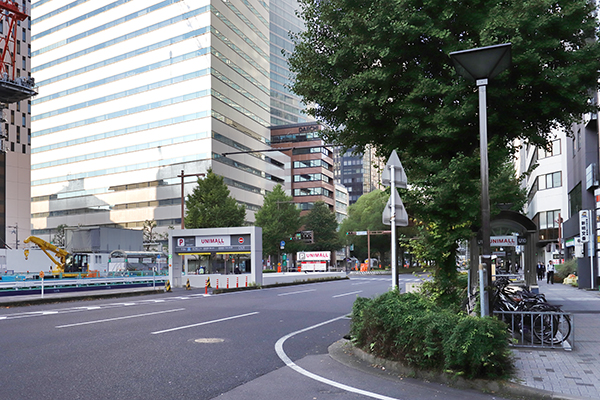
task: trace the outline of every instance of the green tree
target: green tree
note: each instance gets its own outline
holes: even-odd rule
[[[185,225],[187,229],[244,226],[246,212],[245,205],[238,205],[237,201],[231,196],[222,176],[218,176],[210,168],[204,179],[199,178],[198,183],[186,201]]]
[[[282,240],[286,241],[285,252],[293,252],[298,251],[298,243],[290,242],[289,238],[293,236],[299,229],[301,224],[300,219],[300,211],[292,201],[292,197],[285,194],[282,186],[278,184],[264,198],[263,205],[260,210],[256,213],[256,225],[262,227],[263,256],[276,256],[281,252],[280,243]]]
[[[455,254],[457,240],[470,237],[472,225],[480,225],[480,210],[478,97],[474,85],[457,75],[447,54],[453,51],[503,43],[512,43],[512,68],[490,80],[487,92],[490,182],[497,182],[506,161],[514,155],[514,139],[537,146],[547,145],[553,128],[566,129],[584,113],[596,111],[596,107],[588,98],[598,82],[597,61],[600,57],[600,45],[593,39],[598,27],[593,3],[586,0],[523,0],[503,2],[488,0],[374,0],[357,2],[353,0],[299,0],[307,30],[295,36],[296,48],[290,59],[290,69],[297,75],[291,89],[303,98],[309,113],[332,128],[322,134],[326,142],[351,147],[363,148],[370,143],[384,156],[397,149],[411,185],[409,190],[401,190],[401,197],[420,221],[427,244],[437,265],[436,276],[443,292],[455,284]],[[499,201],[491,196],[491,205]],[[491,188],[491,195],[500,194]]]
[[[340,233],[347,244],[354,244],[354,249],[353,254],[362,261],[368,257],[368,249],[367,236],[360,236],[350,235],[346,236],[346,232],[384,230],[389,230],[390,226],[382,224],[382,214],[390,194],[380,190],[375,190],[359,197],[357,201],[348,208],[348,217],[340,224]],[[370,238],[371,258],[378,257],[381,261],[385,254],[390,252],[390,235],[375,235]]]
[[[342,248],[344,244],[337,231],[338,225],[335,215],[330,209],[328,205],[322,201],[316,201],[310,212],[303,216],[304,226],[304,230],[313,231],[313,243],[306,247],[310,250],[321,250],[334,252]]]

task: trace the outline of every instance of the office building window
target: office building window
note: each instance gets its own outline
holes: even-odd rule
[[[540,190],[549,189],[562,186],[562,172],[558,171],[550,174],[542,175],[537,178],[538,182],[538,189]]]

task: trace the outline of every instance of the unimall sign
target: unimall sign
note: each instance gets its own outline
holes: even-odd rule
[[[517,246],[517,236],[493,236],[491,237],[490,238],[490,245],[493,247],[510,246],[508,247],[513,246],[511,247]]]
[[[330,259],[330,251],[323,251],[319,252],[298,252],[297,255],[297,260],[302,261],[322,261],[326,260],[329,261]]]

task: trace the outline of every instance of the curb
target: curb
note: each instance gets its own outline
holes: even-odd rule
[[[376,375],[385,376],[406,377],[444,384],[454,388],[477,390],[485,393],[498,395],[514,399],[528,400],[532,399],[541,400],[590,400],[586,398],[557,393],[530,387],[507,381],[498,381],[478,379],[470,380],[444,373],[438,372],[423,371],[406,366],[399,362],[378,358],[352,345],[349,340],[343,339],[336,342],[329,347],[328,352],[332,358],[343,365]]]

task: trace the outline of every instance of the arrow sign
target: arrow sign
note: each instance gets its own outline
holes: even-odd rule
[[[400,197],[397,191],[395,189],[392,195],[396,195],[394,200],[395,204],[395,226],[408,226],[408,216]],[[382,215],[382,223],[386,225],[391,225],[391,203],[392,197],[390,196]]]
[[[381,179],[384,186],[390,186],[392,179],[392,167],[393,169],[393,174],[394,186],[401,188],[406,188],[407,184],[407,177],[401,163],[399,158],[395,150],[393,150],[382,173]]]

